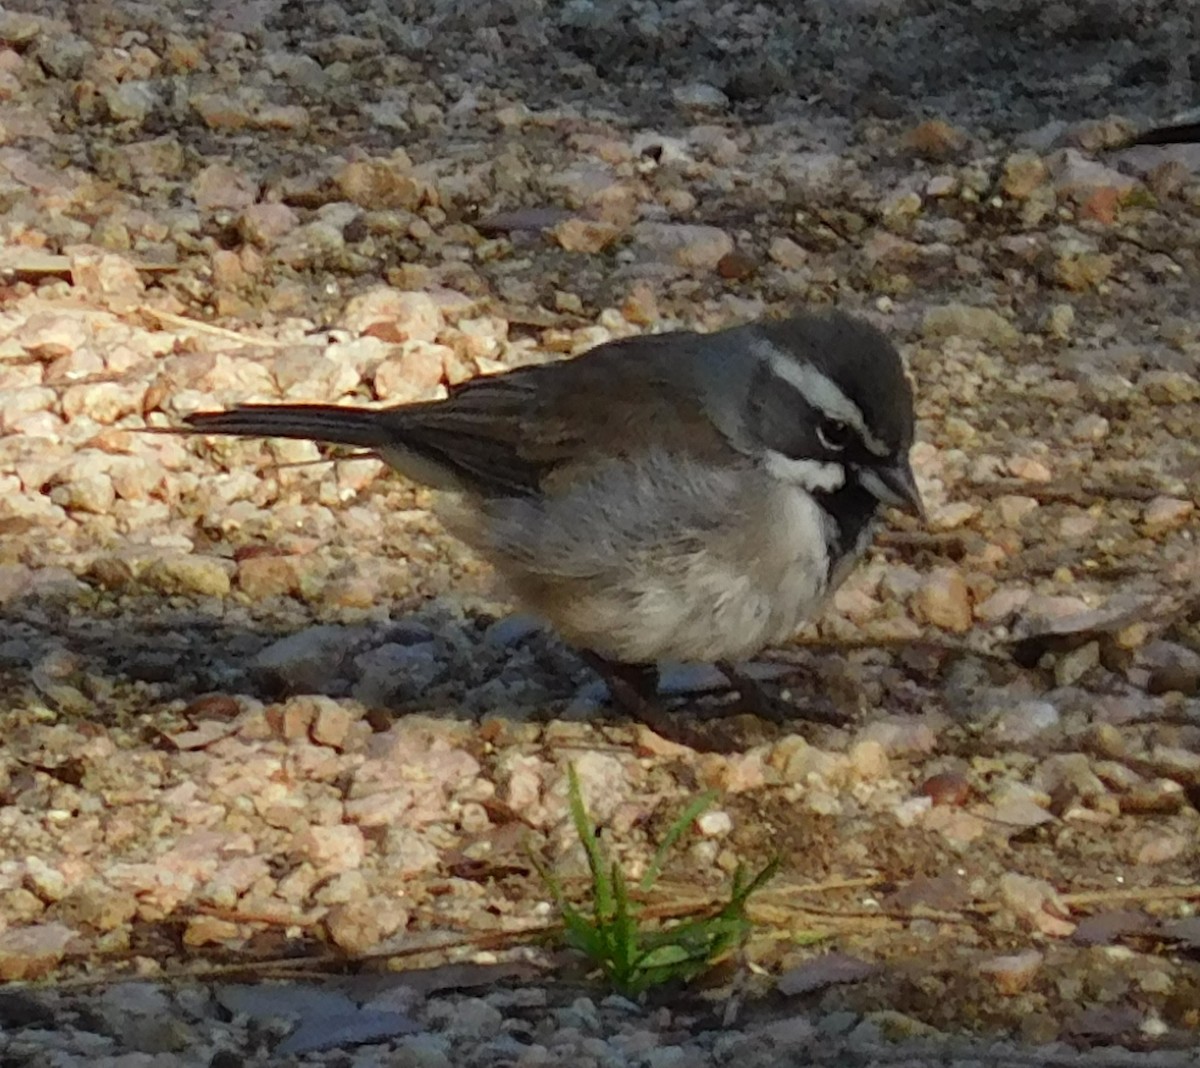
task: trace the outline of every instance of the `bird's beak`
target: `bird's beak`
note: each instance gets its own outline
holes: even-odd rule
[[[924,521],[926,517],[923,501],[908,459],[904,457],[893,466],[875,468],[862,472],[860,477],[862,482],[883,504],[897,508],[915,516]]]

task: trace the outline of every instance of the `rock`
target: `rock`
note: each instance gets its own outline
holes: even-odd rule
[[[957,336],[987,342],[1001,349],[1008,349],[1018,344],[1021,336],[1018,330],[998,312],[989,308],[975,307],[959,303],[930,308],[925,314],[922,324],[922,335],[927,340],[940,340],[948,337]]]
[[[1025,791],[1013,790],[999,797],[986,814],[997,825],[1021,830],[1055,822],[1055,816]]]
[[[1082,945],[1102,945],[1117,944],[1125,935],[1145,933],[1153,927],[1153,921],[1145,912],[1132,910],[1113,910],[1094,914],[1081,919],[1072,937],[1072,941]]]
[[[889,758],[924,756],[933,752],[938,744],[937,736],[929,722],[923,717],[895,715],[877,719],[858,732],[857,741],[879,741]]]
[[[925,780],[919,788],[919,793],[931,799],[933,805],[963,806],[969,799],[971,794],[970,783],[962,772],[943,772],[932,776]]]
[[[529,638],[544,631],[546,623],[537,616],[526,613],[514,613],[503,617],[490,624],[484,634],[484,643],[500,648],[512,648],[521,644]]]
[[[614,756],[594,751],[589,751],[581,754],[572,761],[587,809],[594,821],[601,822],[609,818],[617,806],[628,796],[631,786],[629,775],[623,762]],[[565,791],[565,777],[561,785]]]
[[[789,154],[782,159],[779,165],[779,178],[799,194],[818,196],[836,193],[844,189],[856,170],[854,162],[832,153],[815,151]]]
[[[902,231],[906,228],[906,224],[920,214],[922,203],[920,195],[914,190],[901,189],[894,192],[884,198],[880,203],[879,208],[882,219],[890,227]],[[883,261],[890,257],[881,255],[876,260]],[[907,258],[898,255],[897,259]]]
[[[1054,797],[1066,796],[1094,800],[1106,796],[1108,791],[1103,781],[1093,770],[1090,758],[1085,753],[1064,753],[1050,756],[1040,764],[1031,782],[1032,787]]]
[[[1025,605],[1024,618],[1028,620],[1028,629],[1035,632],[1040,628],[1051,628],[1067,625],[1077,617],[1091,618],[1093,614],[1091,607],[1081,598],[1069,595],[1055,595],[1037,594],[1029,597]]]
[[[118,254],[86,248],[71,250],[70,263],[73,284],[80,290],[118,313],[128,312],[141,302],[145,287],[139,271],[127,258]]]
[[[631,286],[621,305],[621,313],[628,322],[643,326],[649,326],[657,322],[661,317],[657,302],[657,297],[653,288],[645,282],[638,281]]]
[[[885,749],[881,742],[873,739],[865,739],[856,742],[849,747],[847,754],[852,775],[860,782],[876,782],[888,776],[890,769],[890,762]]]
[[[369,707],[387,707],[421,698],[442,675],[447,666],[439,654],[435,641],[408,644],[388,643],[373,648],[357,657],[354,663],[360,677],[353,688],[354,697]]]
[[[25,49],[43,34],[43,20],[38,16],[22,12],[6,11],[0,12],[0,42],[14,49]],[[69,37],[74,35],[56,33],[50,40],[59,40],[63,37]]]
[[[961,573],[957,569],[943,567],[936,569],[927,576],[912,598],[913,613],[919,621],[960,634],[970,629],[973,618],[969,590]]]
[[[124,416],[140,409],[145,390],[131,389],[126,385],[113,382],[95,382],[70,386],[62,394],[61,407],[64,416],[69,422],[85,416],[100,424],[111,425]]]
[[[62,647],[49,649],[33,663],[30,678],[39,691],[54,705],[75,715],[84,715],[94,704],[79,687],[85,683],[84,665],[79,658]]]
[[[945,161],[951,159],[961,152],[967,145],[967,138],[963,133],[941,119],[932,119],[921,123],[904,134],[904,144],[913,154],[921,158],[937,162]]]
[[[1049,172],[1047,166],[1038,155],[1028,152],[1018,152],[1009,156],[1005,161],[1001,187],[1005,194],[1017,200],[1026,200],[1045,183]]]
[[[1166,496],[1158,496],[1148,503],[1143,513],[1143,526],[1147,534],[1152,536],[1178,527],[1190,518],[1194,511],[1195,507],[1192,501]]]
[[[335,177],[335,182],[348,201],[368,210],[415,210],[420,206],[426,195],[426,185],[411,174],[411,162],[401,152],[388,160],[376,159],[354,161],[347,164]]]
[[[74,885],[68,894],[59,904],[60,915],[74,924],[101,932],[115,931],[127,924],[137,912],[138,904],[135,896],[124,889],[116,888],[92,877]]]
[[[40,858],[32,856],[25,861],[26,878],[30,886],[44,902],[55,902],[61,900],[67,893],[67,882],[61,871]]]
[[[295,839],[293,851],[297,857],[310,863],[324,875],[329,875],[359,869],[366,854],[366,840],[360,827],[350,824],[332,826],[313,826],[302,832]]]
[[[1110,254],[1081,250],[1067,249],[1057,253],[1050,271],[1053,280],[1065,288],[1074,292],[1083,292],[1095,289],[1108,280],[1116,266],[1116,258]]]
[[[754,275],[759,267],[758,259],[749,254],[736,249],[720,258],[717,265],[717,271],[721,278],[731,280],[744,280]]]
[[[1200,381],[1191,374],[1182,371],[1166,370],[1152,370],[1143,374],[1139,380],[1139,386],[1151,403],[1166,405],[1192,403],[1200,399]]]
[[[788,270],[797,270],[805,266],[809,258],[808,251],[792,239],[781,236],[775,236],[771,241],[768,251],[769,257],[778,265]]]
[[[498,1034],[504,1021],[503,1014],[486,1000],[482,998],[463,997],[450,1002],[432,1002],[428,1007],[428,1014],[434,1018],[441,1016],[445,1023],[448,1033],[476,1041],[486,1040]]]
[[[325,926],[331,939],[340,949],[349,954],[359,956],[374,950],[386,939],[408,925],[409,912],[395,900],[384,898],[349,902],[332,906],[325,918]]]
[[[294,557],[264,554],[244,558],[238,562],[236,576],[238,588],[255,602],[268,597],[292,595],[300,591],[300,574]]]
[[[47,361],[72,354],[82,349],[90,348],[92,340],[87,325],[81,317],[72,314],[47,311],[40,311],[28,316],[14,333],[15,340],[31,355],[40,360]]]
[[[12,928],[0,933],[0,982],[30,981],[46,977],[59,965],[69,947],[78,937],[75,931],[63,924],[57,922]]]
[[[437,848],[430,843],[424,833],[405,826],[386,825],[380,848],[380,864],[386,871],[404,878],[409,878],[436,871],[441,862],[441,856]]]
[[[279,392],[286,400],[297,402],[329,402],[353,390],[358,384],[358,376],[351,367],[339,361],[326,357],[322,351],[313,346],[299,346],[281,352],[270,362],[270,370]],[[293,453],[289,462],[304,462],[319,455],[310,443],[285,445],[277,442],[273,447],[279,456],[281,449],[299,450]]]
[[[285,204],[277,202],[252,203],[241,212],[238,221],[238,229],[244,239],[260,248],[267,249],[273,248],[281,238],[292,231],[299,223],[299,218],[292,208]]]
[[[550,175],[545,179],[547,190],[561,199],[571,209],[588,211],[588,217],[600,219],[621,227],[627,227],[636,217],[640,199],[634,186],[620,180],[611,166],[593,161],[584,161],[567,167],[558,173]],[[641,152],[641,148],[635,145],[635,151]]]
[[[683,110],[710,112],[719,112],[727,110],[731,102],[725,93],[713,86],[705,83],[692,83],[682,86],[678,86],[672,90],[672,98],[677,107]]]
[[[1149,672],[1146,684],[1147,691],[1153,694],[1161,694],[1175,691],[1188,696],[1195,696],[1200,690],[1200,653],[1177,643],[1164,640],[1156,640],[1146,645],[1139,654],[1139,666],[1145,667]]]
[[[93,45],[81,37],[68,31],[59,30],[40,38],[36,50],[36,58],[47,71],[56,78],[67,81],[79,78],[83,71],[85,65],[96,54]]]
[[[24,417],[31,414],[49,411],[58,403],[58,396],[54,390],[40,386],[27,386],[20,388],[0,390],[0,433],[9,434]],[[47,478],[41,478],[36,484],[39,489]]]
[[[1073,423],[1069,432],[1072,438],[1077,441],[1087,443],[1100,443],[1109,435],[1111,425],[1109,420],[1095,413],[1089,413],[1082,416]]]
[[[727,812],[719,810],[709,810],[696,819],[697,832],[706,837],[724,837],[733,831],[733,820]]]
[[[926,197],[938,199],[952,196],[958,192],[959,184],[956,178],[950,175],[934,175],[926,185],[924,190]]]
[[[361,639],[361,630],[330,624],[310,627],[280,640],[262,650],[252,661],[252,670],[290,693],[322,693],[341,677],[346,660],[355,644]]]
[[[1056,890],[1047,881],[1007,871],[999,880],[1000,899],[1022,920],[1035,929],[1052,937],[1066,937],[1072,934],[1075,926],[1070,920],[1070,911],[1060,898]]]
[[[1043,954],[1033,949],[1016,954],[996,957],[981,962],[978,967],[979,973],[992,982],[998,992],[1004,996],[1013,996],[1028,988],[1041,969],[1043,962]]]
[[[197,93],[187,99],[189,105],[209,128],[215,130],[235,131],[254,125],[255,103],[246,93],[213,93]]]
[[[848,763],[845,757],[811,746],[797,736],[787,736],[776,745],[771,757],[771,763],[779,769],[780,778],[784,781],[818,789],[841,785],[845,779]]]
[[[1165,864],[1176,860],[1188,853],[1192,844],[1187,835],[1161,831],[1149,831],[1135,835],[1134,840],[1126,844],[1131,862],[1139,866],[1144,865],[1148,866]]]
[[[376,396],[393,404],[409,403],[433,398],[445,377],[447,364],[455,358],[454,350],[444,345],[414,341],[408,342],[394,350],[397,354],[382,361],[376,368],[372,382]]]
[[[733,240],[724,230],[711,226],[653,222],[642,222],[634,226],[632,233],[634,242],[655,258],[667,260],[686,270],[702,272],[715,270],[722,258],[734,250]]]
[[[57,484],[51,491],[50,498],[57,506],[70,510],[102,515],[110,511],[116,499],[116,492],[108,472],[85,466],[86,457],[83,463],[74,463],[56,477]]]
[[[1046,464],[1031,456],[1014,456],[1008,461],[1007,468],[1014,478],[1030,482],[1048,482],[1054,479],[1054,474]]]
[[[1007,494],[997,498],[996,507],[1002,522],[1009,527],[1017,527],[1030,515],[1038,509],[1039,503],[1036,498],[1021,495]]]
[[[614,243],[622,235],[622,229],[610,222],[573,216],[557,224],[551,232],[561,247],[568,252],[577,252],[591,254],[599,253]]]
[[[1102,189],[1111,189],[1120,194],[1125,194],[1136,188],[1139,184],[1136,178],[1083,155],[1077,149],[1067,148],[1055,153],[1048,158],[1047,164],[1056,192],[1061,196],[1081,200]]]
[[[441,311],[431,295],[420,292],[407,292],[386,286],[377,286],[349,300],[342,316],[342,322],[346,329],[357,334],[375,337],[385,342],[394,343],[413,341],[432,342],[436,340],[443,326]]]
[[[1018,703],[999,712],[992,721],[991,732],[997,741],[1009,745],[1017,745],[1031,740],[1048,731],[1056,729],[1060,724],[1061,716],[1057,708],[1048,701],[1031,699]]]
[[[108,87],[103,91],[103,98],[111,119],[116,122],[129,122],[140,124],[154,111],[160,107],[162,102],[158,92],[150,82],[139,80],[131,80]]]
[[[58,1018],[55,995],[45,992],[32,993],[18,989],[10,988],[0,993],[0,1026],[8,1032],[28,1028],[50,1029]],[[3,32],[0,28],[0,39],[3,39]]]
[[[257,182],[233,166],[222,163],[213,163],[203,168],[192,181],[190,188],[192,197],[201,211],[210,212],[222,209],[241,211],[255,203],[258,195]]]
[[[1056,684],[1061,687],[1071,686],[1079,682],[1086,673],[1100,663],[1100,646],[1098,640],[1085,643],[1061,656],[1056,660],[1054,668]]]
[[[188,1048],[194,1048],[197,1039],[193,1030],[182,1020],[172,1015],[165,1014],[161,1017],[148,1017],[141,1015],[125,1016],[114,1029],[114,1033],[124,1045],[136,1053],[147,1055],[164,1055],[177,1054]]]
[[[1049,336],[1057,340],[1064,341],[1069,339],[1074,329],[1076,315],[1073,305],[1059,303],[1052,306],[1044,321],[1044,328]]]
[[[776,981],[776,990],[785,997],[794,997],[810,994],[833,985],[862,982],[878,974],[881,969],[878,965],[839,951],[831,951],[783,972]]]
[[[230,561],[222,559],[191,554],[167,554],[154,559],[142,572],[142,579],[147,585],[168,594],[198,594],[202,596],[226,597],[231,589],[231,579],[236,566]]]

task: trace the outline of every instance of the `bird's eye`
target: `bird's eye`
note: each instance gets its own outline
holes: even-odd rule
[[[831,419],[823,419],[817,424],[816,433],[818,440],[823,447],[830,451],[839,452],[845,449],[852,441],[853,431],[846,423]]]

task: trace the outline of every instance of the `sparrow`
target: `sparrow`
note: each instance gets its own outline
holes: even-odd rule
[[[821,311],[756,322],[706,334],[682,330],[606,342],[574,358],[472,379],[450,389],[447,399],[377,409],[324,404],[254,404],[185,416],[186,432],[304,439],[370,450],[403,476],[441,491],[439,511],[449,530],[492,563],[517,602],[547,621],[608,679],[614,700],[641,715],[661,661],[714,663],[735,682],[734,664],[792,637],[851,572],[887,505],[924,515],[908,455],[914,432],[913,394],[897,350],[878,329],[842,311]]]

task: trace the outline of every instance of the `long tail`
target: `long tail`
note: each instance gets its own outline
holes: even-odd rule
[[[1200,142],[1200,121],[1193,121],[1174,125],[1157,127],[1137,135],[1130,141],[1130,145],[1164,145],[1193,143]]]
[[[313,440],[327,443],[377,449],[389,444],[389,434],[379,418],[380,413],[370,409],[329,405],[281,405],[266,404],[239,406],[225,411],[193,413],[183,420],[194,432],[253,437],[276,437]]]

